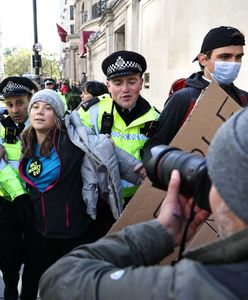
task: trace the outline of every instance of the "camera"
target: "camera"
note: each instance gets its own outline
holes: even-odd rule
[[[181,194],[187,197],[193,197],[199,207],[206,210],[211,211],[209,204],[209,194],[211,183],[207,170],[206,159],[202,156],[186,152],[174,147],[164,145],[160,145],[152,148],[149,153],[147,152],[144,154],[142,162],[149,178],[154,186],[163,190],[167,190],[171,175],[171,172],[176,168],[180,173],[181,180],[180,189],[180,194]]]

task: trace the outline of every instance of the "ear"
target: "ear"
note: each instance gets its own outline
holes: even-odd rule
[[[200,65],[204,67],[206,66],[208,59],[206,55],[207,54],[202,54],[201,52],[198,56],[198,60]]]
[[[110,87],[110,83],[108,79],[106,82],[107,88],[109,88]]]

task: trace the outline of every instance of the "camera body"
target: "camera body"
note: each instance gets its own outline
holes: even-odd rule
[[[209,194],[211,183],[207,170],[206,159],[201,156],[186,152],[174,147],[164,145],[160,145],[152,148],[149,153],[145,153],[142,161],[148,176],[154,186],[163,190],[167,190],[171,175],[171,172],[176,168],[180,173],[181,180],[180,191],[181,194],[187,197],[193,197],[200,208],[211,211],[209,204]]]

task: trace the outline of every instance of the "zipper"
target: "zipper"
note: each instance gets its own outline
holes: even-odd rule
[[[66,223],[66,229],[69,229],[70,224],[69,219],[69,203],[66,203],[66,221],[65,219]]]
[[[43,226],[43,235],[45,236],[47,233],[47,222],[46,218],[45,205],[45,201],[43,193],[42,196],[42,210]]]

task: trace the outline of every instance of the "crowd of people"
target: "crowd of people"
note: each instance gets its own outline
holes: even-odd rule
[[[35,300],[39,292],[41,300],[62,299],[247,299],[247,254],[248,194],[245,174],[248,169],[246,126],[248,119],[248,93],[236,87],[232,82],[237,78],[244,53],[245,37],[237,28],[222,26],[210,30],[204,38],[200,51],[194,60],[199,62],[200,71],[191,75],[179,90],[171,92],[161,113],[142,97],[143,75],[147,68],[146,58],[137,52],[124,50],[114,52],[104,59],[101,68],[106,77],[106,83],[88,80],[84,77],[80,90],[64,79],[58,87],[54,78],[47,78],[41,90],[29,79],[22,77],[9,77],[0,82],[0,91],[8,112],[8,116],[1,118],[0,131],[0,267],[5,285],[4,300],[17,300],[19,296],[18,289],[19,278],[22,273],[21,300]],[[146,171],[142,162],[143,156],[149,157],[154,145],[169,145],[193,108],[200,93],[213,80],[243,108],[237,112],[219,128],[209,148],[207,166],[211,184],[209,204],[217,226],[220,240],[196,250],[184,252],[181,260],[172,266],[158,266],[159,262],[181,244],[187,226],[186,240],[190,239],[209,215],[209,211],[199,208],[194,202],[194,197],[189,199],[180,193],[181,176],[177,169],[172,172],[167,193],[156,219],[126,227],[121,231],[105,237],[110,228],[122,213],[146,176]]]

